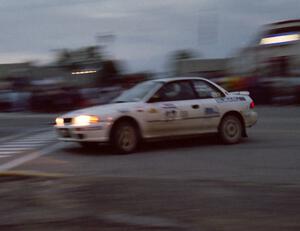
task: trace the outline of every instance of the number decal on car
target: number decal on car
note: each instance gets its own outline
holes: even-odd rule
[[[177,114],[178,114],[176,110],[166,110],[165,113],[165,120],[170,121],[171,120],[175,120],[177,116]]]
[[[185,119],[188,118],[188,111],[180,111],[180,115],[181,119]]]

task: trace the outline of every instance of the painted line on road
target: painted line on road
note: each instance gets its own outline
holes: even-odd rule
[[[16,134],[0,138],[0,143],[10,142],[15,140],[18,139],[24,138],[27,139],[27,136],[35,135],[39,133],[42,135],[44,135],[46,133],[51,131],[51,129],[47,128],[43,128],[45,129],[39,129],[26,132],[20,134]]]
[[[51,146],[47,146],[47,147],[33,152],[22,157],[11,161],[2,165],[0,165],[0,172],[6,171],[16,167],[25,163],[33,160],[40,157],[41,156],[49,154],[63,147],[66,144],[60,143],[56,143]]]
[[[4,151],[3,152],[12,150],[16,151],[29,150],[33,149],[36,147],[34,146],[18,147],[10,146],[12,147],[7,146],[5,147],[0,147],[0,152]]]
[[[0,151],[0,155],[8,155],[21,153],[19,152],[23,150],[15,150],[13,151],[7,150],[3,151]],[[26,151],[25,149],[24,151]]]
[[[28,142],[33,143],[41,143],[49,141],[50,138],[51,139],[55,139],[50,137],[49,139],[42,139],[44,140],[32,139],[23,139],[19,141],[13,142],[16,143],[30,143]]]
[[[0,143],[0,147],[11,146],[17,147],[20,146],[39,146],[40,144],[49,143],[53,141],[52,140],[48,140],[48,142],[47,141],[43,142],[16,142],[18,141],[11,143],[3,144],[1,145]]]
[[[3,154],[5,155],[0,154],[0,158],[6,158],[10,156],[10,155]]]

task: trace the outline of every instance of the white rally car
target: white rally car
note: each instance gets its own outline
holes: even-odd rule
[[[227,144],[231,144],[238,143],[242,137],[247,137],[246,128],[254,125],[257,120],[257,114],[254,110],[254,102],[249,96],[249,92],[236,92],[230,93],[214,83],[204,78],[188,78],[171,78],[152,80],[144,82],[123,93],[110,104],[97,106],[92,107],[68,113],[56,119],[56,129],[60,140],[78,142],[84,145],[103,142],[111,143],[115,149],[122,153],[129,153],[134,151],[141,140],[156,138],[166,138],[178,136],[193,135],[210,133],[214,133],[218,134],[222,141]]]

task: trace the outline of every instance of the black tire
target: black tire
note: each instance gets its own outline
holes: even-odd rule
[[[224,144],[233,144],[238,143],[241,141],[243,133],[243,126],[242,122],[237,116],[233,115],[226,115],[222,120],[219,129],[219,136]]]
[[[111,139],[111,143],[115,153],[120,154],[128,154],[133,152],[137,149],[139,141],[139,135],[138,130],[134,124],[130,122],[124,121],[125,122],[120,122],[116,124],[113,128]]]

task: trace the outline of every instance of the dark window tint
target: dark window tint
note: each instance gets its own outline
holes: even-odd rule
[[[199,80],[195,80],[197,81],[193,81],[194,87],[200,99],[201,98],[203,99],[208,98],[219,98],[224,96],[224,95],[221,91],[211,84],[207,82]]]
[[[190,82],[186,81],[179,81],[177,82],[173,82],[165,84],[161,89],[157,92],[155,97],[159,98],[161,102],[162,101],[169,101],[188,100],[197,98],[197,96],[195,94]]]

